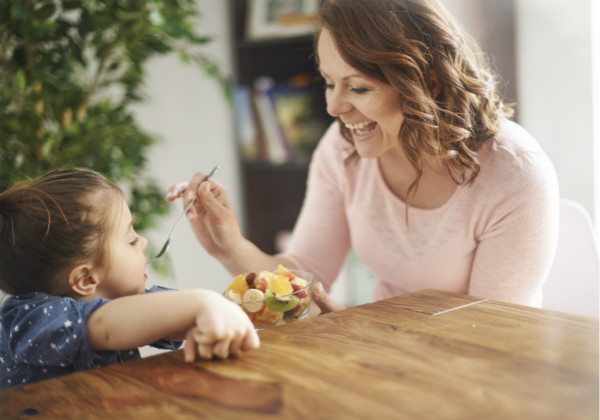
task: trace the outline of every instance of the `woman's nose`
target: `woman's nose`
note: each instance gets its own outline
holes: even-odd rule
[[[337,117],[341,114],[348,112],[352,109],[352,105],[347,101],[342,93],[337,91],[334,89],[327,92],[326,98],[327,108],[327,112],[333,117]]]
[[[148,244],[148,240],[143,236],[140,236],[140,240],[142,241],[142,249],[145,250]]]

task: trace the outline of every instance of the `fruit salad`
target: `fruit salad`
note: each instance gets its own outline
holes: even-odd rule
[[[309,272],[302,270],[288,269],[280,264],[274,272],[266,271],[239,274],[234,278],[225,291],[225,297],[239,304],[253,322],[256,328],[265,328],[270,326],[283,324],[287,322],[304,318],[308,315],[311,297],[311,290],[314,276]]]

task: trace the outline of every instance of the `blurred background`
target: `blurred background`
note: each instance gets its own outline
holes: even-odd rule
[[[561,196],[573,199],[584,205],[597,223],[600,211],[600,184],[597,166],[600,144],[600,75],[599,6],[595,0],[443,0],[493,58],[494,65],[505,81],[505,93],[508,99],[517,103],[517,120],[539,141],[552,160],[558,173]],[[162,58],[151,63],[146,87],[147,101],[136,108],[136,116],[147,129],[160,135],[163,141],[152,148],[148,170],[165,190],[173,183],[190,178],[195,171],[207,172],[217,163],[222,166],[216,177],[228,190],[245,232],[249,232],[247,213],[252,203],[266,198],[277,196],[265,180],[257,179],[258,185],[264,186],[264,195],[247,194],[248,180],[254,173],[240,145],[239,119],[217,86],[193,68],[181,66],[177,58]],[[249,12],[246,2],[234,1],[196,0],[202,15],[197,21],[198,31],[215,37],[206,49],[235,79],[238,85],[252,84],[250,64],[237,68],[247,55],[261,61],[260,48],[293,49],[308,57],[311,51],[288,40],[249,40],[239,8]],[[219,264],[204,252],[189,229],[181,225],[170,248],[174,274],[167,278],[151,276],[156,283],[182,288],[203,287],[222,291],[231,277]],[[370,273],[350,255],[341,275],[346,280],[335,287],[334,296],[343,303],[355,304],[370,300]],[[267,163],[262,165],[267,177],[286,177],[285,173],[296,172],[293,163]],[[180,210],[180,203],[150,236],[153,241],[162,241]],[[286,67],[287,59],[279,54],[267,54],[269,68]],[[291,188],[301,188],[294,182]]]

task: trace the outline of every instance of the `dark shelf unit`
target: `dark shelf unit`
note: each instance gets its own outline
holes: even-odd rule
[[[298,216],[305,194],[307,170],[308,164],[288,163],[280,165],[274,165],[262,162],[245,162],[244,167],[244,182],[246,202],[247,232],[248,238],[266,253],[277,253],[276,242],[277,234],[282,231],[291,231]]]
[[[291,231],[299,213],[304,198],[308,168],[308,162],[288,162],[276,165],[266,161],[246,161],[240,157],[242,182],[244,199],[246,232],[247,237],[262,250],[270,254],[278,252],[276,245],[276,235],[282,231]],[[230,0],[233,26],[234,77],[237,85],[251,86],[256,78],[269,75],[276,83],[287,81],[291,76],[300,73],[308,74],[313,81],[312,88],[317,105],[326,118],[326,110],[323,89],[320,85],[313,55],[313,35],[253,41],[245,38],[246,13],[248,4],[247,0]]]

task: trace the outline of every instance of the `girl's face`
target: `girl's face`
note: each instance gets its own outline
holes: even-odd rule
[[[398,138],[400,129],[404,120],[401,110],[398,92],[392,86],[366,76],[345,62],[338,50],[334,40],[327,29],[323,29],[320,34],[317,46],[320,71],[326,82],[326,92],[327,110],[330,115],[338,118],[350,131],[358,154],[363,157],[376,158],[389,151],[396,148],[401,148]]]
[[[109,236],[109,246],[110,264],[108,269],[99,269],[100,277],[96,297],[104,297],[112,299],[124,296],[144,293],[147,276],[145,272],[147,261],[144,251],[147,245],[147,241],[144,237],[137,235],[133,228],[133,222],[131,213],[124,199],[120,198],[120,204],[113,213],[112,230]]]

